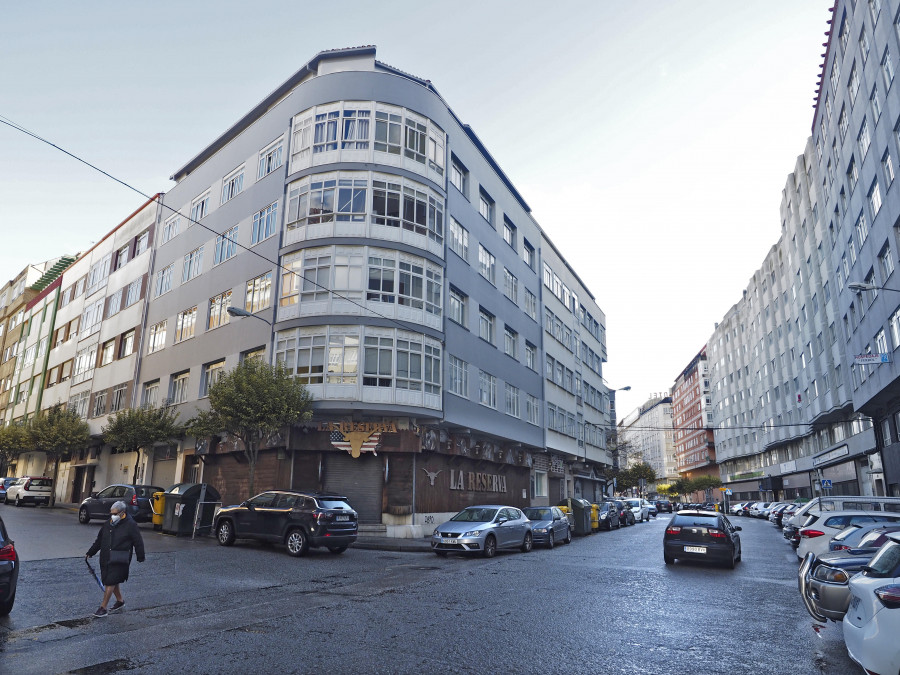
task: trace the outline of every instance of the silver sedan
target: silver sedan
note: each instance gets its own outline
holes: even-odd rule
[[[435,528],[432,538],[432,548],[436,554],[444,556],[448,553],[479,553],[488,558],[493,557],[499,549],[519,549],[525,552],[531,551],[533,546],[532,523],[519,508],[502,505],[483,505],[467,507],[448,521]]]

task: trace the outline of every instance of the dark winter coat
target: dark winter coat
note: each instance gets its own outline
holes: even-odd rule
[[[145,550],[139,527],[129,514],[115,525],[108,520],[102,525],[93,544],[87,552],[89,558],[99,551],[100,555],[101,580],[106,586],[119,584],[127,580],[129,571],[129,563],[119,564],[109,564],[109,550],[128,551],[130,560],[132,547],[139,563],[145,560]]]

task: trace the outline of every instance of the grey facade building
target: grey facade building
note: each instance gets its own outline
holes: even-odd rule
[[[346,493],[366,525],[399,536],[419,536],[450,513],[472,503],[545,504],[574,494],[596,495],[612,462],[606,449],[610,398],[601,376],[606,357],[605,318],[591,294],[532,217],[528,205],[469,126],[461,122],[430,83],[375,60],[374,46],[320,53],[176,173],[159,223],[140,378],[143,402],[176,404],[185,418],[197,410],[215,378],[247,356],[259,355],[287,366],[314,395],[314,420],[272,439],[257,468],[257,487],[313,487]],[[214,482],[226,501],[246,498],[246,468],[233,438],[186,440],[176,454],[183,477]],[[227,308],[239,307],[257,318],[230,318]]]

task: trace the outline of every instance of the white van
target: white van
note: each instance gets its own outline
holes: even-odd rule
[[[790,519],[786,525],[800,528],[806,520],[809,512],[813,510],[818,511],[879,511],[900,512],[900,497],[862,496],[830,496],[826,497],[816,497],[802,506]]]

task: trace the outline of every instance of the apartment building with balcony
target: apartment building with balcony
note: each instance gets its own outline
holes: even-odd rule
[[[674,444],[676,459],[676,469],[680,477],[691,479],[706,475],[719,478],[719,471],[716,459],[710,392],[709,367],[705,345],[675,380],[672,395],[672,408],[674,432]]]

